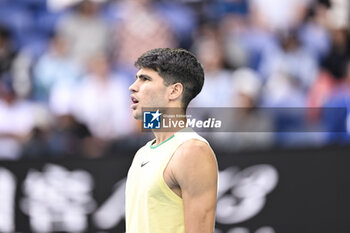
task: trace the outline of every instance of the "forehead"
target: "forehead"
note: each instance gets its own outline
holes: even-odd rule
[[[153,69],[147,68],[142,68],[137,72],[136,76],[138,77],[142,75],[145,75],[151,77],[153,79],[164,79],[160,76],[159,76],[158,72],[154,71]]]

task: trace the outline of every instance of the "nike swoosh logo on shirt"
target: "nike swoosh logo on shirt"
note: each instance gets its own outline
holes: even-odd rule
[[[145,166],[146,164],[150,162],[151,161],[146,161],[148,162],[143,162],[141,163],[141,167]]]

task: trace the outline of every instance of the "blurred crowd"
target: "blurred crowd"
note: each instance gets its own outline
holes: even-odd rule
[[[307,146],[350,143],[350,3],[346,0],[160,0],[26,0],[0,0],[0,159],[80,157],[94,158],[111,155],[143,144],[151,135],[140,132],[140,126],[131,116],[128,86],[133,82],[136,71],[133,64],[137,57],[147,50],[158,47],[179,47],[187,49],[197,55],[205,70],[206,80],[202,91],[189,107],[238,107],[245,110],[229,119],[245,128],[245,132],[208,134],[212,144],[234,151],[286,146]],[[253,110],[260,107],[269,108],[304,108],[315,109],[309,113],[308,122],[321,122],[322,132],[277,132],[276,129],[291,125],[296,128],[305,123],[293,119],[292,114],[286,114],[276,120],[260,114]],[[346,115],[322,114],[317,108],[334,108],[341,107],[347,109]]]

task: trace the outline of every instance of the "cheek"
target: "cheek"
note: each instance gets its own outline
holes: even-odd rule
[[[144,95],[144,103],[148,105],[150,107],[161,107],[166,106],[166,94],[164,90],[162,89],[156,89],[158,90],[152,89],[154,90],[145,90]]]

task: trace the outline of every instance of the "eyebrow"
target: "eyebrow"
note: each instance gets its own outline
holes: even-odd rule
[[[143,78],[150,79],[151,81],[152,78],[150,76],[143,74],[138,75],[140,76],[136,75],[136,79],[139,78]]]

